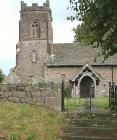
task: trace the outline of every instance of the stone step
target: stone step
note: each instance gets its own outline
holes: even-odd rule
[[[72,136],[64,135],[62,138],[62,140],[117,140],[117,138],[107,137],[100,137],[86,136],[74,136],[70,135]]]
[[[83,113],[75,112],[68,112],[70,113],[66,113],[66,117],[70,119],[80,119],[84,118],[91,119],[96,119],[94,118],[99,119],[101,119],[106,120],[104,119],[108,120],[112,120],[117,118],[116,114],[114,113],[98,113],[100,112],[95,113],[97,112],[93,113],[87,112]]]
[[[98,110],[99,111],[95,110],[91,112],[89,112],[83,111],[85,112],[80,112],[76,110],[76,113],[75,111],[67,112],[66,116],[68,119],[68,126],[67,126],[62,130],[63,132],[62,140],[117,140],[117,115],[111,112],[111,113],[107,111],[107,112],[102,111]]]
[[[77,127],[73,126],[75,127],[71,126],[73,127],[68,127],[63,129],[63,132],[68,135],[71,136],[69,135],[76,136],[87,136],[102,137],[112,137],[117,138],[117,129],[115,128],[116,129],[112,128],[111,129],[109,128],[98,128],[84,127],[79,127],[75,126]]]
[[[108,120],[104,119],[106,120],[100,119],[70,119],[69,121],[69,125],[75,125],[83,127],[116,127],[117,129],[117,120]]]

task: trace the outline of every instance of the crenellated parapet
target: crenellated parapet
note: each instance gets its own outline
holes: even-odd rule
[[[43,11],[48,10],[50,10],[49,1],[47,0],[44,4],[43,2],[43,6],[38,6],[38,4],[36,3],[32,3],[32,6],[28,6],[26,2],[25,4],[24,1],[21,1],[21,11],[37,11],[41,10],[39,11],[45,10]]]
[[[49,0],[45,0],[47,1],[41,6],[40,7],[37,3],[33,3],[31,4],[33,5],[29,6],[23,1],[21,1],[21,9],[20,13],[19,30],[19,39],[20,41],[27,40],[35,40],[39,39],[44,40],[42,39],[47,40],[52,40],[53,38],[52,31],[53,33],[52,28],[52,14],[49,4]]]

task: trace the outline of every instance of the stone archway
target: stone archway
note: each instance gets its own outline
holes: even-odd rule
[[[80,84],[80,98],[91,98],[89,97],[94,98],[95,96],[95,91],[94,86],[94,82],[92,78],[88,76],[86,76],[82,78]]]

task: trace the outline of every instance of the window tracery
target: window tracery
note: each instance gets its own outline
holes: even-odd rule
[[[31,38],[40,38],[40,30],[39,25],[35,20],[31,25],[31,36],[30,34]]]

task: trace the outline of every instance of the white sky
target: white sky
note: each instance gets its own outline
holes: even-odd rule
[[[10,69],[14,67],[15,66],[16,54],[15,49],[16,51],[16,44],[18,43],[19,39],[19,20],[20,12],[19,14],[20,8],[20,4],[21,0],[2,0],[0,6],[0,20],[1,18],[0,27],[0,67],[6,75],[7,74],[8,74]],[[66,18],[69,14],[68,10],[67,12],[67,7],[69,4],[69,0],[50,0],[50,6],[52,10],[53,22],[53,29],[54,43],[62,43],[73,42],[73,37],[74,35],[72,29],[79,23],[67,21]],[[33,3],[37,3],[41,6],[46,0],[24,0],[25,3],[27,3],[27,5],[31,5]]]

